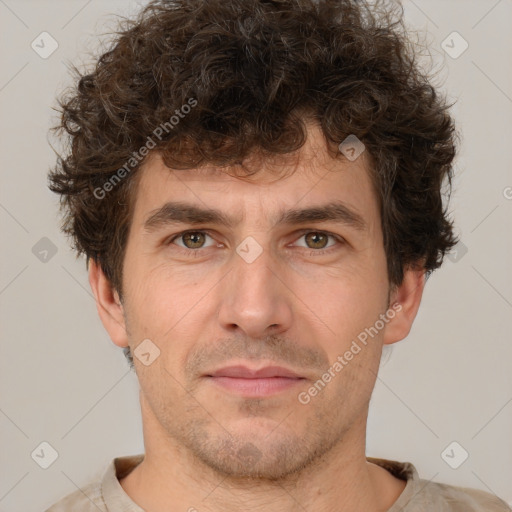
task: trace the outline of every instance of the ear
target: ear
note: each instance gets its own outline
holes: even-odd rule
[[[114,344],[120,347],[129,347],[125,321],[123,307],[120,301],[117,291],[113,289],[111,284],[103,272],[100,265],[91,258],[89,261],[89,282],[95,298],[98,313],[105,328]]]
[[[390,296],[390,309],[395,311],[395,315],[389,320],[384,331],[383,340],[383,344],[391,344],[399,341],[403,339],[409,334],[420,304],[426,280],[424,268],[407,268],[404,272],[404,277],[402,282],[398,287],[394,287]]]

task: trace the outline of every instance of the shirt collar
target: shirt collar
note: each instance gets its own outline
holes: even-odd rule
[[[101,483],[101,493],[106,507],[108,511],[131,512],[146,512],[141,508],[126,494],[119,481],[121,479],[133,470],[144,458],[144,454],[114,458],[104,472]]]

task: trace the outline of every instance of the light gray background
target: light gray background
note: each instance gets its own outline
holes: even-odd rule
[[[0,512],[37,512],[100,475],[113,457],[144,452],[136,376],[130,372],[121,350],[111,343],[97,316],[83,260],[76,260],[59,228],[56,197],[47,188],[46,173],[55,157],[47,142],[47,130],[54,122],[55,95],[71,82],[64,62],[88,62],[87,52],[97,48],[96,35],[114,25],[112,13],[128,14],[142,2],[114,0],[0,0],[1,59],[0,64],[0,151],[2,180],[0,207],[2,241],[0,285],[1,330],[0,411],[1,455]],[[478,488],[494,493],[512,504],[512,338],[510,324],[512,309],[512,184],[511,161],[512,65],[511,0],[433,0],[404,1],[407,23],[424,33],[439,68],[438,84],[458,101],[453,111],[463,138],[457,165],[451,207],[465,248],[429,278],[417,319],[408,338],[394,346],[391,358],[383,362],[372,400],[369,421],[367,455],[413,462],[424,479]],[[60,457],[45,471],[30,457],[43,440],[55,447]],[[60,46],[48,59],[42,59],[30,46],[42,31],[48,31]],[[458,469],[451,469],[440,455],[454,439],[470,454]],[[455,30],[470,44],[456,60],[445,53],[440,44]],[[44,263],[31,250],[42,237],[48,237],[58,252]]]

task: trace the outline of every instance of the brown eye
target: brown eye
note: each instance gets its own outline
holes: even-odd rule
[[[307,242],[309,248],[316,249],[324,249],[328,241],[329,235],[321,232],[311,232],[304,235]]]
[[[208,246],[204,245],[207,237],[212,238],[207,233],[200,231],[189,231],[180,234],[174,237],[169,243],[174,243],[180,247],[187,249],[201,249]],[[177,243],[178,240],[182,243]]]
[[[301,247],[304,249],[309,249],[311,254],[321,255],[338,249],[346,243],[343,238],[337,235],[328,232],[320,231],[303,231],[301,235],[293,245]],[[329,239],[332,242],[329,244]]]
[[[186,246],[190,248],[199,248],[204,242],[204,234],[199,232],[191,232],[183,235],[182,238]]]

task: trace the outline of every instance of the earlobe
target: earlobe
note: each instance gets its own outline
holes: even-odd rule
[[[106,277],[100,265],[90,258],[88,268],[90,285],[95,298],[98,313],[103,324],[114,344],[120,347],[129,347],[125,321],[123,307],[120,301],[117,291],[113,289],[110,282]]]
[[[390,298],[390,303],[395,314],[386,326],[384,333],[383,340],[383,344],[391,344],[399,341],[405,338],[409,334],[420,305],[425,283],[425,269],[421,269],[409,268],[404,271],[404,277],[402,283],[397,287],[393,291]]]

